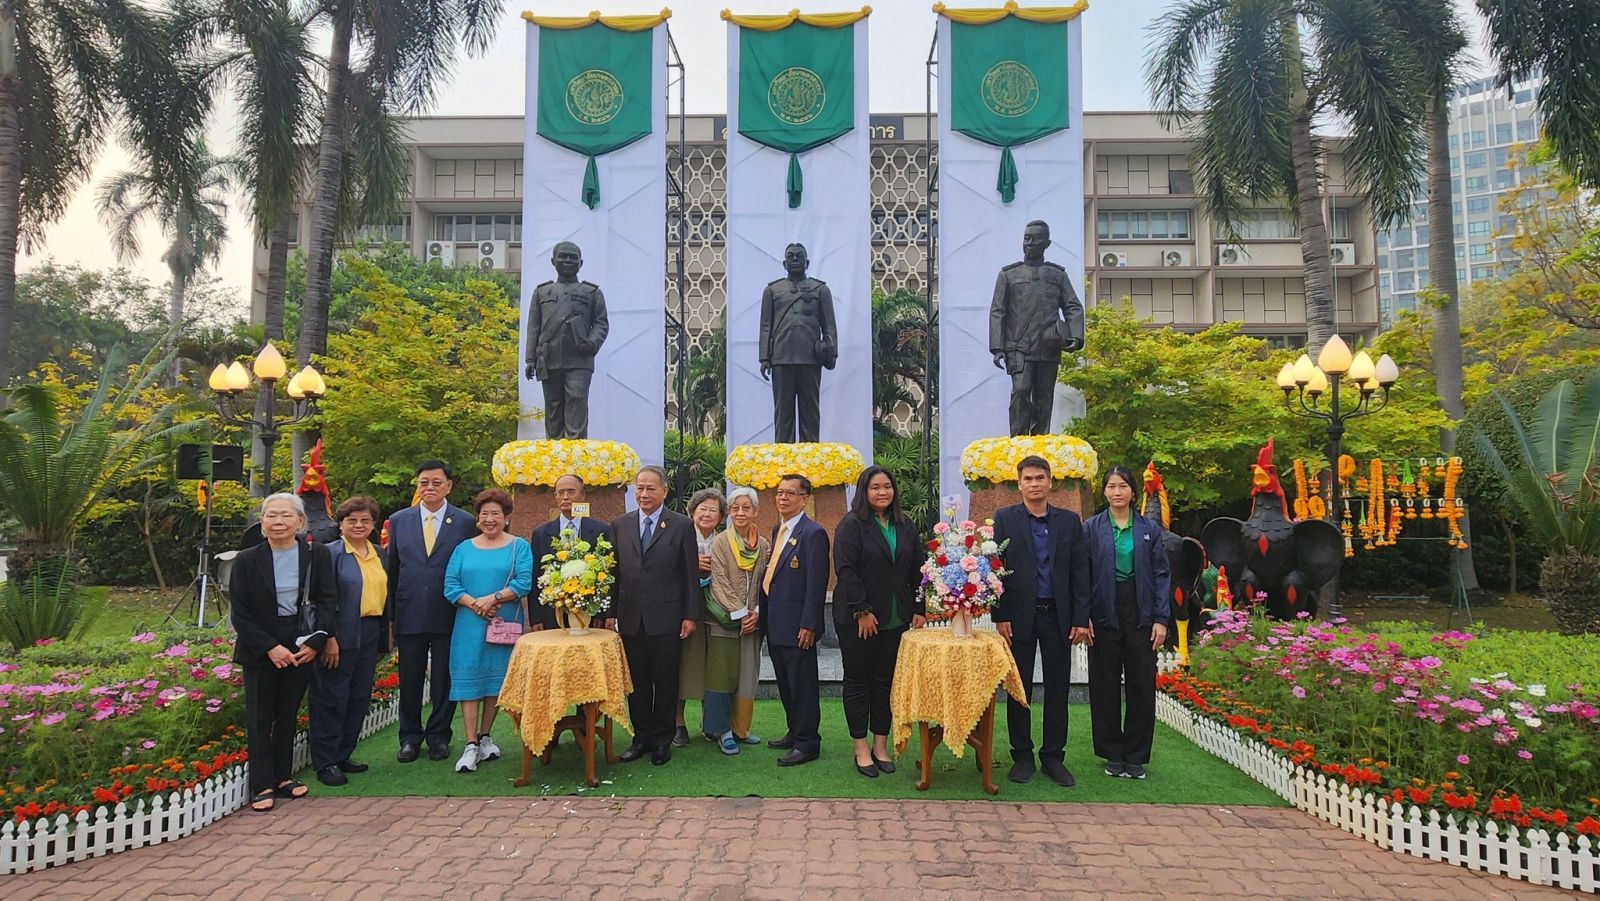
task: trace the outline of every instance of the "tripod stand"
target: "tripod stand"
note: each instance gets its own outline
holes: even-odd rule
[[[205,522],[201,540],[197,546],[198,558],[195,576],[186,590],[174,603],[167,613],[166,619],[178,625],[187,625],[189,617],[180,620],[176,613],[187,605],[193,615],[192,620],[196,628],[206,628],[207,601],[213,591],[211,569],[212,556],[209,549],[212,521],[212,495],[216,482],[208,480],[203,481]],[[216,588],[215,616],[210,625],[222,622],[226,598],[225,591],[219,584]]]

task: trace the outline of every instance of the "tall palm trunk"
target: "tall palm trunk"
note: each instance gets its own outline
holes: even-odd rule
[[[329,52],[328,83],[318,153],[305,286],[296,354],[299,366],[309,365],[313,356],[326,352],[331,270],[342,165],[346,150],[345,116],[349,77],[349,61],[355,11],[353,0],[343,0],[334,12],[332,45]],[[294,432],[291,459],[298,461],[317,439],[312,429]]]
[[[1461,342],[1459,292],[1456,270],[1449,140],[1449,105],[1442,97],[1434,101],[1429,124],[1429,278],[1433,288],[1440,295],[1439,304],[1433,312],[1432,351],[1437,392],[1443,411],[1456,423],[1464,417],[1463,387],[1463,351]],[[1479,589],[1469,540],[1467,549],[1460,552],[1457,559],[1463,584],[1469,590]],[[1440,448],[1445,457],[1453,454],[1456,441],[1456,430],[1453,425],[1440,429]],[[1463,517],[1460,524],[1464,537],[1470,537],[1468,517]]]
[[[1336,311],[1329,244],[1323,211],[1317,149],[1312,130],[1312,108],[1297,17],[1292,9],[1283,18],[1282,31],[1287,61],[1287,77],[1289,81],[1290,143],[1304,273],[1305,315],[1308,351],[1314,361],[1324,343],[1335,333]]]
[[[274,224],[268,240],[268,264],[264,310],[264,331],[266,341],[282,340],[284,336],[284,315],[290,216],[282,215]],[[252,442],[251,494],[257,497],[265,496],[265,481],[262,477],[267,464],[264,444],[256,436]],[[259,421],[266,417],[266,397],[258,392],[255,418]]]
[[[20,222],[22,161],[18,90],[16,13],[10,0],[0,0],[0,388],[8,383],[11,358],[11,341],[16,289],[16,260]]]

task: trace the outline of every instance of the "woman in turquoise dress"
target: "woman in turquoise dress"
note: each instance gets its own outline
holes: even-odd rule
[[[444,582],[445,597],[457,607],[450,648],[450,700],[460,702],[467,744],[454,769],[462,773],[475,771],[479,764],[502,756],[490,733],[498,710],[497,700],[514,646],[506,644],[491,644],[486,641],[488,622],[494,616],[528,625],[522,600],[534,584],[534,559],[529,543],[504,531],[513,506],[509,495],[495,488],[480,492],[473,500],[480,535],[457,546],[448,564]]]

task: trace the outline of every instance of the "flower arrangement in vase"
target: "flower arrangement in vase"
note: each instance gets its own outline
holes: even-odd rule
[[[944,520],[934,525],[932,538],[927,541],[928,556],[921,570],[923,576],[921,588],[930,618],[950,618],[955,635],[970,638],[972,618],[992,608],[1004,591],[1002,580],[1010,572],[1003,568],[1002,555],[1009,541],[995,542],[992,520],[981,526],[970,520],[954,521],[954,509],[946,509]]]
[[[612,545],[603,534],[592,543],[581,538],[573,528],[561,532],[551,553],[545,554],[541,561],[542,571],[538,579],[539,603],[554,608],[559,622],[573,634],[585,634],[591,618],[609,609],[615,580],[615,557]]]

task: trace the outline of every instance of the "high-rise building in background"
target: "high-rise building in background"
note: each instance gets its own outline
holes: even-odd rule
[[[1497,87],[1492,79],[1480,79],[1458,88],[1451,102],[1449,145],[1451,158],[1455,261],[1459,287],[1463,295],[1472,284],[1504,275],[1512,263],[1508,240],[1515,228],[1515,217],[1501,210],[1501,196],[1524,180],[1539,177],[1534,170],[1514,169],[1509,165],[1519,146],[1538,141],[1541,124],[1536,102],[1542,80],[1515,83],[1509,87]],[[1416,292],[1429,283],[1429,250],[1430,226],[1425,196],[1414,206],[1409,220],[1379,233],[1377,261],[1381,316],[1386,326],[1396,311],[1416,309]]]

